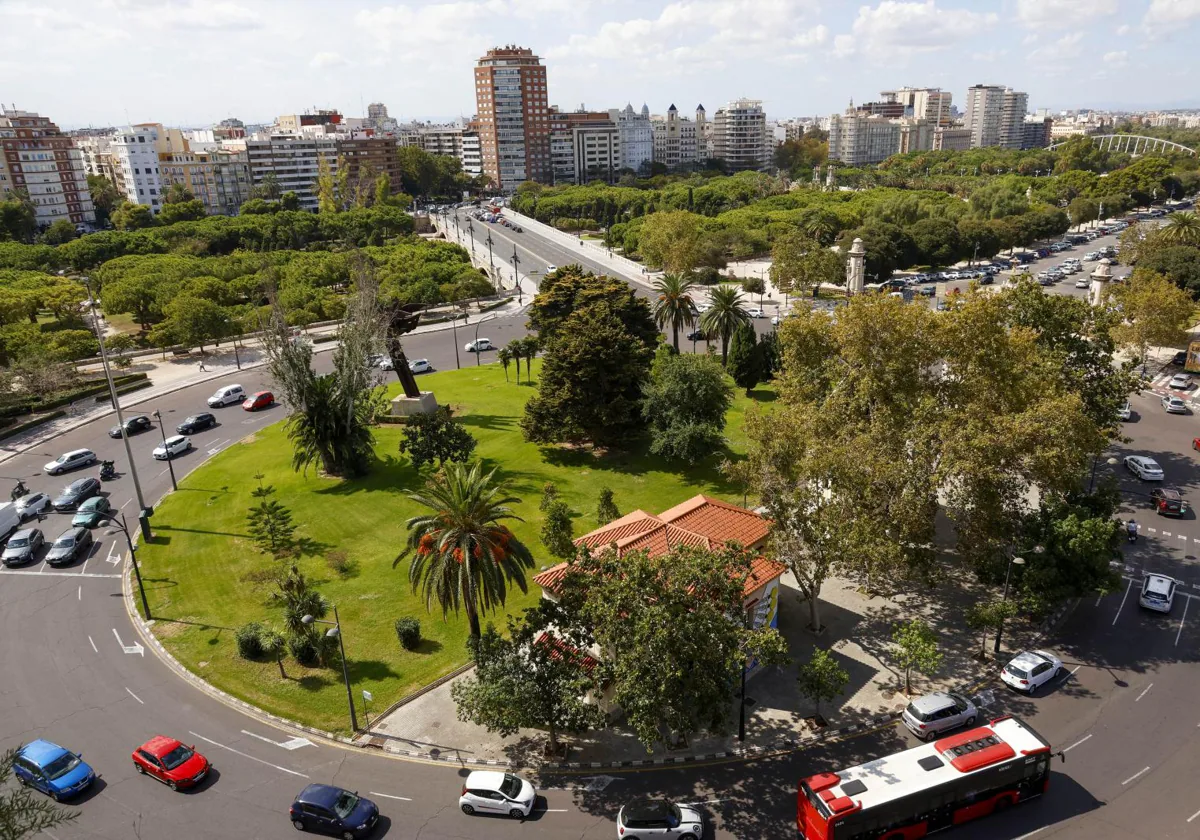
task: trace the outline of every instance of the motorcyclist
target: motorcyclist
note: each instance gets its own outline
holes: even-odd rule
[[[1127,523],[1127,534],[1131,540],[1136,540],[1138,533],[1138,526],[1135,520],[1132,517]]]
[[[15,501],[28,493],[28,491],[22,480],[18,479],[17,483],[11,492],[11,500]]]

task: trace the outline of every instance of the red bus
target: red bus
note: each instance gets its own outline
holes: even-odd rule
[[[1005,716],[979,727],[836,773],[821,773],[802,780],[798,791],[797,820],[802,840],[914,840],[1039,796],[1048,788],[1051,747],[1044,738],[1017,717]]]

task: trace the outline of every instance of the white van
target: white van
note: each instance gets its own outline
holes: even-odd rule
[[[242,386],[237,384],[220,387],[213,395],[208,398],[207,403],[210,407],[220,407],[244,401],[246,395]]]
[[[0,505],[0,540],[5,540],[14,532],[20,528],[22,519],[21,515],[17,508],[16,504],[12,502],[7,502]]]

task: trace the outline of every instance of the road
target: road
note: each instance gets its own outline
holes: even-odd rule
[[[394,838],[612,838],[615,811],[632,795],[653,795],[700,803],[711,819],[710,838],[794,837],[794,795],[798,777],[863,761],[915,743],[898,726],[756,763],[537,779],[542,794],[535,816],[524,823],[460,814],[455,803],[465,771],[451,766],[418,764],[329,744],[295,742],[295,734],[259,722],[192,688],[136,643],[120,599],[121,534],[102,527],[88,561],[57,571],[38,562],[27,568],[0,571],[0,698],[0,748],[44,736],[83,753],[101,779],[77,804],[82,816],[75,825],[54,830],[52,838],[294,837],[285,813],[293,795],[310,780],[338,784],[375,798],[386,818],[376,836]],[[978,823],[958,834],[990,840],[1026,838],[1200,837],[1191,790],[1200,771],[1197,655],[1200,650],[1200,605],[1180,596],[1170,617],[1148,614],[1136,607],[1136,584],[1144,567],[1186,580],[1187,595],[1200,594],[1200,532],[1193,514],[1181,521],[1156,519],[1146,508],[1145,486],[1116,468],[1127,505],[1145,525],[1145,536],[1128,550],[1129,582],[1118,592],[1082,600],[1046,645],[1061,654],[1070,669],[1057,684],[1028,699],[989,684],[976,697],[989,713],[1020,712],[1058,747],[1068,747],[1067,764],[1056,765],[1050,794],[1037,803]],[[1125,429],[1132,441],[1113,450],[1152,453],[1167,470],[1168,481],[1191,493],[1200,479],[1200,462],[1187,445],[1200,431],[1195,416],[1166,416],[1152,395],[1134,397],[1137,416]],[[5,475],[23,478],[33,491],[54,491],[79,474],[48,479],[40,467],[62,451],[85,446],[116,460],[123,476],[104,487],[114,505],[131,515],[136,506],[123,452],[103,419],[9,460]],[[199,790],[181,795],[133,772],[131,750],[156,732],[178,736],[206,753],[218,769]],[[196,449],[174,462],[180,477],[234,441],[284,417],[284,407],[250,415],[235,407],[218,410],[221,426],[192,436]],[[147,501],[159,499],[171,486],[165,466],[148,455],[160,438],[156,428],[132,439]],[[466,341],[462,331],[410,336],[405,345],[410,358],[427,358],[440,370],[455,365],[455,345]],[[161,411],[170,431],[186,414],[201,410],[217,382],[186,388],[140,409]],[[523,332],[519,317],[486,323],[488,336],[499,345]],[[267,386],[265,372],[257,369],[237,378],[249,392]],[[51,515],[40,525],[51,539],[67,526],[66,515]],[[567,260],[527,239],[542,259]],[[331,354],[320,353],[316,364],[327,370]],[[1100,475],[1112,469],[1101,460]]]

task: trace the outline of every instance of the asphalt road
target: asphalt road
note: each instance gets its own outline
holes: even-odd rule
[[[0,749],[41,736],[82,752],[101,778],[78,803],[79,822],[53,831],[52,838],[294,837],[285,813],[294,793],[311,781],[351,787],[376,800],[385,818],[376,836],[394,838],[612,838],[616,811],[630,796],[652,795],[699,803],[711,819],[707,838],[773,838],[794,836],[794,796],[798,777],[863,761],[913,744],[911,736],[899,726],[757,763],[538,779],[541,796],[535,816],[524,822],[461,815],[456,800],[465,771],[449,766],[411,763],[333,745],[296,743],[293,734],[250,718],[182,682],[152,655],[140,652],[120,600],[121,534],[102,527],[89,560],[58,571],[41,564],[0,573]],[[1082,600],[1046,646],[1061,654],[1070,669],[1058,683],[1028,699],[991,684],[976,697],[989,713],[1019,712],[1055,744],[1069,749],[1066,764],[1056,765],[1049,796],[957,832],[975,838],[1179,838],[1200,836],[1193,782],[1200,774],[1197,653],[1200,649],[1200,609],[1180,596],[1170,617],[1143,612],[1129,583],[1122,591]],[[1127,553],[1131,582],[1146,568],[1178,576],[1200,595],[1196,519],[1158,520],[1146,508],[1145,486],[1116,469],[1126,499],[1148,531]],[[1124,449],[1154,454],[1167,471],[1168,482],[1191,492],[1200,478],[1200,464],[1188,444],[1200,431],[1196,416],[1166,416],[1151,395],[1133,399],[1139,415],[1126,429],[1132,440]],[[137,507],[123,449],[106,434],[110,419],[89,424],[7,462],[6,476],[23,477],[33,491],[54,491],[84,472],[48,479],[40,467],[62,451],[84,446],[117,461],[122,477],[103,487],[114,505],[130,515]],[[157,732],[192,742],[216,764],[217,772],[195,793],[177,793],[133,772],[130,751]],[[216,411],[222,425],[192,436],[196,449],[174,461],[179,477],[230,443],[284,417],[284,407],[249,415],[236,406]],[[438,369],[450,368],[467,337],[461,331],[410,336],[405,345],[410,358],[428,358]],[[156,500],[171,487],[166,467],[148,454],[161,438],[156,428],[132,439],[147,501]],[[186,415],[201,410],[217,382],[178,391],[140,409],[159,409],[170,430]],[[480,331],[500,344],[523,332],[520,317],[489,321]],[[68,525],[66,515],[51,515],[40,525],[51,540]],[[249,391],[269,386],[263,370],[236,378]],[[566,259],[522,234],[546,261]],[[322,370],[330,364],[328,352],[316,356]]]

